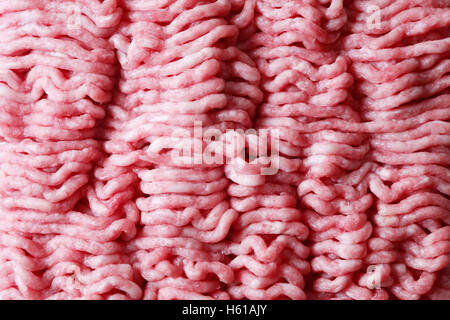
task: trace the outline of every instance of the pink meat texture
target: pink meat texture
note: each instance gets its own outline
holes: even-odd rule
[[[0,2],[0,299],[256,299],[395,300],[450,299],[450,0],[23,0]],[[266,132],[270,137],[277,131],[277,144],[265,141],[266,154],[254,153],[262,144],[254,139]],[[176,161],[180,144],[200,158]],[[198,122],[203,132],[213,132],[212,139],[197,139]],[[237,141],[238,148],[223,150],[227,139]],[[211,162],[203,157],[209,149],[220,161]],[[277,170],[270,174],[262,173],[276,162]],[[254,134],[232,135],[245,130]]]

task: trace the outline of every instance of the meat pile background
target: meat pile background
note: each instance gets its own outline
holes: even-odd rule
[[[0,299],[450,299],[450,2],[446,0],[291,0],[148,0],[25,0],[0,3]],[[257,145],[251,135],[239,142],[248,154],[230,151],[221,154],[217,142],[226,140],[231,129],[279,133],[277,173],[264,176],[261,171],[274,157],[248,158]],[[175,148],[183,143],[187,149],[216,150],[222,163],[210,163],[201,158],[183,162],[174,161]],[[204,141],[194,138],[198,123],[215,137]]]

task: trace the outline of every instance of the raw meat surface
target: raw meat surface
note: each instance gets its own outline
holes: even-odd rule
[[[105,0],[32,0],[3,2],[0,11],[0,299],[282,299],[385,300],[450,299],[450,1],[427,0]]]

